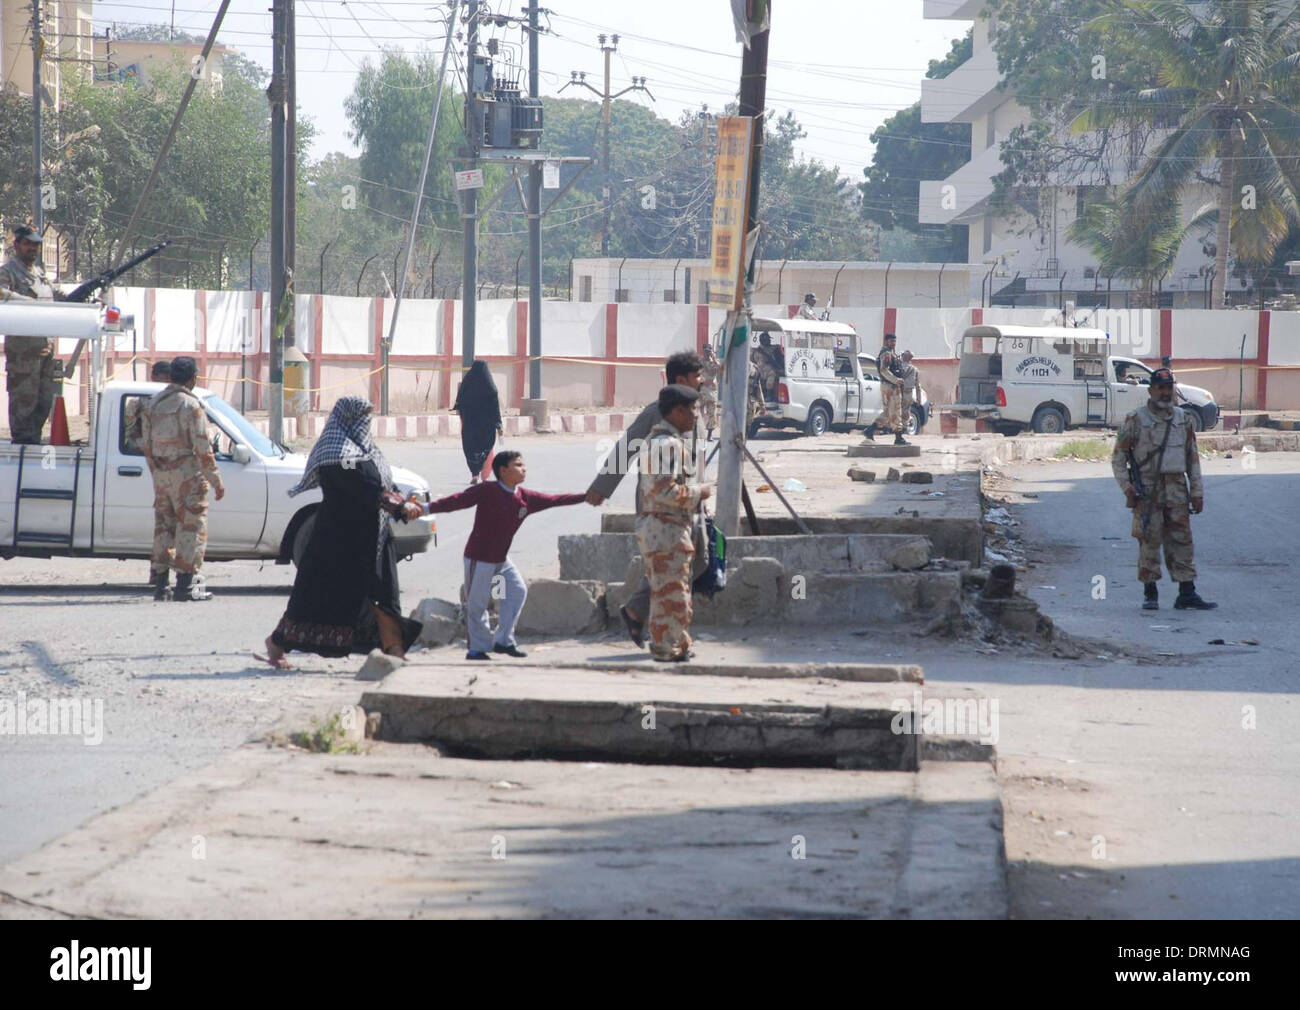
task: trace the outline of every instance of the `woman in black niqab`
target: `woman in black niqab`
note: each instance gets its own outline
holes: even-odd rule
[[[475,360],[459,387],[453,410],[460,415],[462,447],[471,476],[471,483],[478,483],[483,469],[496,441],[496,436],[503,430],[498,392],[486,362],[482,360]]]

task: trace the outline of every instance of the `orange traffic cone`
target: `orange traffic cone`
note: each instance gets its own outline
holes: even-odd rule
[[[67,446],[71,445],[65,403],[62,395],[55,397],[50,433],[50,445],[57,446]]]

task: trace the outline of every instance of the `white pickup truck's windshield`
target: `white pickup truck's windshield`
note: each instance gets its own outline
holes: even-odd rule
[[[225,422],[227,428],[236,431],[242,440],[263,456],[278,457],[284,454],[270,439],[259,431],[234,408],[217,395],[211,395],[205,399],[205,405]]]

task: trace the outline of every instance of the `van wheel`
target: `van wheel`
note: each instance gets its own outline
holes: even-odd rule
[[[1187,414],[1190,426],[1194,432],[1199,433],[1205,430],[1204,419],[1199,410],[1193,406],[1183,406],[1183,409]]]
[[[301,525],[295,533],[292,551],[292,557],[295,567],[300,568],[307,549],[313,535],[317,515],[313,512]]]
[[[814,437],[821,437],[829,428],[831,419],[829,413],[824,406],[818,405],[810,409],[804,428],[805,434]]]
[[[1048,434],[1062,434],[1066,428],[1065,416],[1059,408],[1045,406],[1037,409],[1032,420],[1032,428],[1034,432]]]
[[[906,426],[906,434],[910,436],[915,436],[922,428],[921,410],[917,405],[912,405],[909,410]]]

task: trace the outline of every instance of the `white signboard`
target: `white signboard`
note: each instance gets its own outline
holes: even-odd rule
[[[475,170],[463,171],[454,173],[455,181],[455,187],[458,191],[463,190],[483,188],[484,184],[483,172],[480,168]]]
[[[550,190],[558,189],[560,185],[560,163],[553,161],[547,161],[543,163],[543,188]]]

